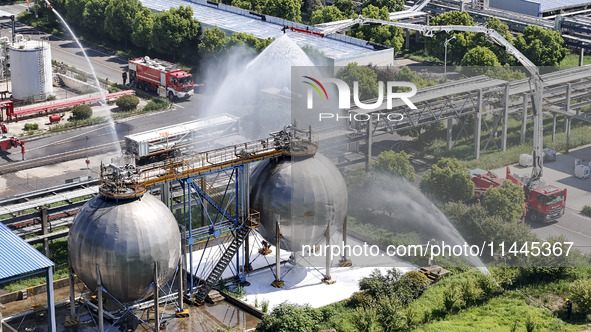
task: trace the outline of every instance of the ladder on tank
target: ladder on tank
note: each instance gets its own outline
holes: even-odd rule
[[[242,227],[238,229],[234,238],[220,259],[216,264],[203,284],[199,288],[198,292],[195,296],[195,300],[200,303],[204,302],[207,296],[213,287],[219,280],[222,274],[240,247],[241,247],[252,228],[258,227],[258,223],[250,218],[247,222],[243,223]]]

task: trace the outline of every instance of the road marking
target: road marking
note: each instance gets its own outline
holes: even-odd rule
[[[27,151],[32,151],[44,148],[50,146],[55,145],[59,145],[68,142],[73,142],[73,139],[78,137],[80,136],[87,135],[92,132],[109,127],[109,124],[107,124],[94,129],[89,131],[85,131],[80,134],[68,137],[64,139],[55,141],[51,143],[45,145],[30,149],[27,149]]]
[[[184,108],[184,107],[178,104],[173,103],[174,106],[177,107]]]
[[[571,232],[578,234],[587,238],[591,239],[591,236],[588,235],[580,232],[558,224],[553,225],[555,226]]]

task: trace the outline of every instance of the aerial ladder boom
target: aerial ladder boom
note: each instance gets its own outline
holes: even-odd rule
[[[533,166],[531,178],[526,185],[529,189],[533,189],[538,181],[542,177],[543,157],[543,117],[542,113],[543,85],[543,81],[539,73],[537,66],[533,63],[514,46],[508,41],[503,36],[493,29],[482,26],[463,26],[459,25],[431,26],[366,18],[360,15],[358,18],[319,24],[315,26],[324,36],[341,31],[357,24],[374,24],[387,25],[420,32],[423,36],[433,37],[436,32],[444,32],[448,33],[453,31],[483,33],[491,40],[495,43],[505,48],[506,52],[512,55],[523,65],[530,75],[530,87],[532,90],[532,99],[534,118],[533,157]]]

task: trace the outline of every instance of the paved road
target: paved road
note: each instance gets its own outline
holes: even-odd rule
[[[582,215],[577,211],[568,208],[564,215],[557,222],[551,223],[545,223],[531,224],[534,233],[541,239],[546,239],[551,236],[558,236],[563,235],[570,241],[574,242],[573,248],[579,249],[583,253],[591,255],[591,218]]]
[[[91,72],[87,61],[83,56],[82,52],[76,43],[68,38],[57,37],[43,32],[27,25],[17,22],[16,25],[16,32],[35,40],[43,38],[48,38],[52,52],[52,59],[63,62],[67,64],[88,72]],[[107,78],[111,81],[116,82],[121,82],[121,71],[127,67],[127,61],[125,59],[108,54],[98,50],[87,47],[82,43],[87,54],[97,75],[102,78]],[[7,12],[15,15],[27,9],[26,4],[17,4],[13,5],[6,5],[0,6],[0,9]],[[0,27],[2,29],[1,33],[5,36],[9,34],[10,24],[5,21]]]

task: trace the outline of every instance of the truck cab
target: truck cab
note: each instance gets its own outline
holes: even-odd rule
[[[528,210],[527,214],[532,221],[552,221],[557,219],[563,215],[565,211],[566,189],[562,190],[552,185],[548,185],[543,187],[537,188],[529,192],[525,189],[526,196],[526,200],[528,203]]]

